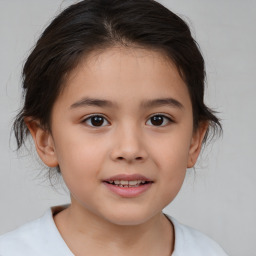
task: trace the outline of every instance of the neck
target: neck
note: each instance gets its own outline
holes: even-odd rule
[[[119,225],[110,222],[83,208],[82,211],[79,206],[72,203],[70,207],[62,211],[54,217],[55,222],[64,240],[70,249],[76,256],[83,255],[121,255],[126,256],[135,255],[164,255],[169,256],[173,250],[174,244],[174,231],[171,222],[166,218],[162,212],[155,215],[145,222],[135,225]]]

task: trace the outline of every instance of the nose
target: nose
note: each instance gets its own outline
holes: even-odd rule
[[[111,157],[113,161],[123,161],[128,163],[137,162],[144,162],[148,157],[148,153],[145,146],[145,141],[143,140],[143,136],[140,130],[138,129],[134,126],[130,126],[126,126],[121,128],[121,127],[115,132],[113,142],[114,140],[113,147],[111,153]]]

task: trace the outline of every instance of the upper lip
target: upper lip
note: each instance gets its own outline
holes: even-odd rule
[[[132,181],[136,180],[149,181],[153,181],[148,178],[140,174],[117,174],[119,175],[115,175],[110,177],[106,179],[103,180],[106,181],[113,181],[117,180]]]

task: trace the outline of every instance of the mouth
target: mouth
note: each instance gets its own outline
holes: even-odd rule
[[[127,188],[132,187],[130,188],[142,186],[147,184],[149,183],[153,183],[153,181],[137,180],[114,180],[110,181],[104,181],[107,183],[115,186]]]
[[[121,174],[123,175],[119,175],[113,176],[105,180],[103,180],[103,183],[113,192],[123,197],[135,197],[148,190],[154,182],[154,181],[144,176],[136,174],[131,175]]]

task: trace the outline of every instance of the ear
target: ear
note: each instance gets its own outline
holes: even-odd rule
[[[198,158],[199,154],[201,150],[202,144],[204,138],[209,125],[209,123],[207,122],[202,122],[197,129],[193,134],[190,146],[189,154],[188,159],[187,168],[192,168],[195,164]]]
[[[58,166],[58,164],[54,143],[52,136],[49,131],[41,127],[40,122],[36,120],[34,120],[30,118],[31,119],[26,119],[25,122],[33,138],[37,152],[42,161],[48,166],[50,167],[54,167]]]

